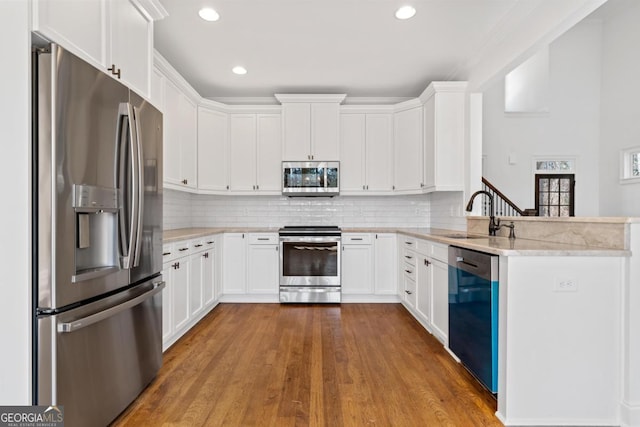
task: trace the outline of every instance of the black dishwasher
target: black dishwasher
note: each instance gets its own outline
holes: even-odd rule
[[[464,366],[478,379],[483,386],[493,393],[497,393],[498,329],[498,256],[457,247],[449,246],[449,348],[461,361]]]

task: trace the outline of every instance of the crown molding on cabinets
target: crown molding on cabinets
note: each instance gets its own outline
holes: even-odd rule
[[[277,100],[282,103],[342,103],[345,98],[346,98],[346,94],[274,94]]]
[[[423,92],[418,98],[423,104],[436,93],[455,92],[453,93],[465,92],[467,88],[467,82],[461,81],[454,81],[450,82],[432,82]]]
[[[202,97],[173,67],[157,50],[154,50],[154,66],[158,68],[166,78],[176,85],[194,102],[198,105],[202,103]]]
[[[166,10],[159,0],[131,0],[132,4],[150,21],[157,21],[165,18],[169,16],[168,12]]]
[[[409,110],[417,107],[421,107],[422,105],[423,104],[419,98],[414,98],[394,105],[393,107],[393,111],[397,113],[398,112]]]
[[[356,114],[379,113],[393,113],[395,106],[393,105],[372,105],[368,104],[364,105],[352,105],[350,104],[346,105],[340,105],[340,114]]]

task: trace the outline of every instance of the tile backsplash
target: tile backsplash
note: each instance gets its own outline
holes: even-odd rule
[[[223,196],[195,195],[165,189],[164,196],[164,229],[195,227],[244,226],[249,227],[279,227],[285,225],[337,225],[343,227],[369,226],[374,227],[432,227],[464,230],[466,226],[465,218],[456,216],[462,209],[462,193],[451,193],[405,196],[340,196],[332,198],[293,198],[278,196]]]

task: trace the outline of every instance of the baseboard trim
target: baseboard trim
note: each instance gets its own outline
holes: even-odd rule
[[[640,426],[640,404],[632,404],[623,401],[620,406],[620,426],[627,427]]]

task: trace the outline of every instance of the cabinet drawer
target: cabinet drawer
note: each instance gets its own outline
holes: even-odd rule
[[[260,244],[269,245],[277,244],[279,243],[278,239],[278,235],[273,233],[253,233],[249,235],[249,244],[254,245],[262,245]]]
[[[372,243],[371,234],[366,233],[362,234],[348,233],[343,233],[342,236],[342,243],[345,244],[358,245],[356,244],[368,245]]]
[[[216,240],[217,239],[213,236],[208,236],[204,238],[203,239],[204,249],[209,250],[215,248]]]
[[[400,246],[405,248],[414,249],[416,248],[416,240],[417,239],[403,236],[400,239]]]
[[[164,245],[163,243],[163,248],[162,255],[163,263],[168,262],[176,258],[177,257],[176,250],[174,247],[174,244],[170,243],[165,243]]]
[[[412,251],[405,249],[401,252],[402,254],[402,260],[403,260],[405,264],[410,264],[408,265],[415,266],[416,264],[416,259],[417,255]]]
[[[442,262],[447,263],[448,261],[448,245],[445,245],[437,243],[432,243],[431,246],[432,247],[431,256],[435,259],[442,261]]]
[[[432,242],[427,240],[417,240],[416,247],[417,245],[416,251],[423,255],[430,256],[432,252],[431,253],[432,246]]]
[[[403,272],[404,276],[414,281],[416,280],[416,269],[414,265],[409,264],[405,262],[403,265]]]
[[[176,256],[177,257],[181,257],[189,255],[192,251],[192,245],[191,241],[180,241],[182,242],[178,242],[174,243],[174,252]]]
[[[190,253],[194,253],[203,251],[206,249],[204,240],[200,238],[196,239],[194,239],[190,241]]]

